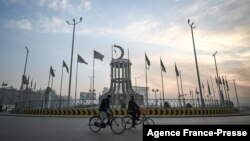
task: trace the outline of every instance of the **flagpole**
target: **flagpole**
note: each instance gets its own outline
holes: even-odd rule
[[[176,74],[177,83],[178,91],[178,99],[180,106],[181,108],[182,106],[180,96],[179,84],[178,77]]]
[[[208,97],[207,95],[208,99],[208,104],[211,105],[211,103],[212,97],[211,99],[212,95],[211,97],[211,91],[210,86],[207,78],[207,82],[208,92]]]
[[[230,99],[229,94],[229,89],[226,88],[227,93],[228,97],[229,105],[231,107]]]
[[[52,91],[53,83],[53,75],[52,78],[51,89]]]
[[[63,66],[62,64],[62,70],[61,79],[60,92],[59,103],[59,107],[61,110],[61,96],[62,88],[63,74]]]
[[[212,77],[210,75],[211,84],[212,82],[213,95],[213,100],[215,100],[215,92],[213,84]]]
[[[76,77],[75,90],[75,105],[76,107],[76,102],[77,88],[77,82],[78,68],[78,60],[77,63],[76,73]]]
[[[177,68],[176,63],[175,64],[175,69],[177,82],[178,92],[178,100],[180,105],[178,106],[182,107],[180,96],[179,84],[178,80],[179,74],[179,72]]]
[[[49,94],[45,93],[45,100],[44,107],[47,107],[48,101],[47,96],[48,98]],[[48,86],[47,89],[48,90],[50,82],[51,73],[49,72]],[[51,68],[50,67],[50,69],[51,69]]]
[[[94,52],[93,54],[93,88],[92,93],[93,91],[93,97],[94,95],[94,90],[95,92],[94,87],[94,67],[95,63]],[[93,101],[92,102],[93,104]]]
[[[44,103],[44,107],[45,109],[48,105],[48,95],[47,91],[49,87],[50,77],[50,76],[51,75],[49,71],[49,76],[48,87],[47,87],[45,95],[44,96],[44,100],[45,98]]]
[[[182,82],[181,71],[179,71],[180,76],[181,88],[182,96],[183,100],[182,98],[183,103],[183,107],[187,106],[186,105],[184,97],[183,88]]]
[[[111,60],[113,59],[113,52],[114,48],[113,50],[113,44],[111,47],[111,51],[112,55]]]
[[[238,97],[236,86],[235,81],[233,78],[235,92],[237,101],[238,109],[238,111],[240,107]]]
[[[227,103],[228,105],[228,98],[225,86],[225,82],[223,76],[222,77],[222,82],[223,80],[222,84],[224,89],[224,91],[226,98],[226,104],[228,107]]]
[[[148,108],[148,92],[147,79],[147,63],[145,58],[145,68],[146,82],[146,102]],[[146,53],[145,54],[146,56]]]
[[[129,58],[129,47],[128,49],[128,60]]]
[[[205,88],[204,87],[204,83],[202,81],[202,87],[204,96],[206,97]]]
[[[162,85],[162,89],[163,101],[163,106],[164,104],[164,99],[165,101],[164,96],[164,91],[163,80],[162,67],[161,70],[161,75]],[[161,103],[162,103],[162,102],[161,101]]]
[[[53,75],[52,77],[51,90],[51,92],[49,92],[49,109],[50,107],[51,102],[51,98],[52,94],[51,96],[52,92],[53,88],[52,89],[53,85]]]
[[[225,85],[227,85],[227,87],[226,88],[228,97],[229,103],[230,105],[230,101],[229,90],[226,78],[226,75],[225,77]]]
[[[49,77],[48,82],[48,86],[49,88],[50,78],[51,75],[49,71]]]

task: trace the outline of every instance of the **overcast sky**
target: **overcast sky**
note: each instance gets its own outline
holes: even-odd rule
[[[89,65],[79,64],[78,71],[78,92],[83,91],[88,91],[90,87],[90,76],[92,76],[93,54],[94,48],[105,56],[103,61],[95,60],[95,87],[98,94],[102,91],[103,87],[109,87],[110,81],[110,76],[111,46],[117,44],[123,47],[125,51],[125,59],[128,55],[127,51],[129,47],[129,56],[132,63],[132,82],[134,86],[136,76],[138,86],[145,86],[144,54],[146,52],[151,63],[150,69],[148,72],[148,86],[152,89],[161,89],[160,58],[161,57],[167,71],[164,75],[165,98],[177,98],[177,86],[174,68],[175,61],[182,74],[184,93],[189,93],[189,89],[193,90],[198,86],[193,47],[190,28],[186,21],[190,18],[194,22],[196,27],[194,33],[201,80],[207,87],[207,79],[211,83],[212,76],[215,91],[217,91],[216,86],[214,81],[215,71],[214,59],[212,55],[215,51],[219,51],[216,56],[219,74],[225,76],[229,80],[236,79],[238,93],[241,98],[249,98],[250,84],[250,18],[249,14],[250,0],[191,0],[187,1],[181,0],[95,0],[0,0],[0,40],[1,44],[0,51],[0,79],[1,83],[4,81],[16,88],[19,88],[21,83],[21,77],[23,73],[26,53],[25,46],[30,49],[26,74],[33,80],[33,85],[36,81],[37,88],[46,88],[48,84],[49,71],[50,65],[55,69],[55,75],[53,88],[59,93],[61,76],[62,64],[63,59],[70,67],[70,62],[72,39],[72,33],[73,27],[68,25],[65,21],[71,22],[74,17],[77,22],[81,16],[84,20],[76,26],[71,93],[73,95],[75,91],[76,59],[78,53],[88,62]],[[69,79],[69,76],[64,69],[63,86],[63,95],[67,95]],[[231,98],[235,97],[232,81],[229,82]],[[153,97],[152,92],[149,96]],[[116,55],[119,56],[118,50]]]

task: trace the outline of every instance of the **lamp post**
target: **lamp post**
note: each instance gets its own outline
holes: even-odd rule
[[[155,99],[156,107],[157,105],[156,92],[160,91],[157,89],[152,89],[153,92],[155,92]]]
[[[94,77],[90,76],[89,75],[90,81],[90,87],[89,92],[92,93],[93,98],[91,104],[90,102],[91,106],[92,106],[94,99],[94,94],[95,90],[92,85],[92,78]]]
[[[191,102],[192,100],[192,104],[194,107],[194,101],[193,90],[189,90],[190,94]]]
[[[82,17],[80,17],[80,21],[78,22],[75,21],[75,19],[73,19],[73,23],[68,23],[70,22],[66,21],[68,24],[69,25],[73,25],[73,33],[72,44],[71,57],[70,72],[69,82],[68,97],[68,108],[70,105],[70,99],[71,87],[71,83],[72,69],[73,56],[74,46],[74,42],[75,28],[76,24],[80,23],[82,21]]]
[[[94,100],[95,96],[94,97],[95,91],[95,89],[90,89],[89,92],[92,93],[93,98],[91,104],[92,105],[94,104]],[[93,106],[91,106],[91,107],[92,107]]]
[[[20,91],[19,100],[20,102],[22,99],[23,85],[24,79],[26,79],[25,75],[26,71],[27,62],[29,51],[27,47],[25,45],[26,53],[26,58],[25,63],[24,72],[22,78]]]
[[[196,66],[197,75],[199,87],[200,94],[201,100],[201,104],[204,109],[205,105],[202,93],[201,85],[200,80],[199,69],[197,59],[195,45],[194,37],[193,33],[193,29],[195,29],[194,23],[193,21],[190,25],[190,19],[188,19],[188,23],[191,29],[192,38],[194,51],[195,60]]]

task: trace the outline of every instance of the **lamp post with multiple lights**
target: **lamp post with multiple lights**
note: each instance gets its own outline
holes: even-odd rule
[[[216,55],[218,52],[217,51],[212,55],[214,58],[215,65],[216,71],[216,75],[218,81],[219,78],[218,71],[216,59]],[[221,101],[224,102],[224,98],[222,93],[221,92],[220,85],[218,82],[217,86],[218,84],[218,93]]]
[[[75,19],[73,19],[73,23],[68,23],[70,22],[66,21],[68,24],[69,25],[73,25],[73,33],[72,44],[71,57],[70,72],[69,81],[68,96],[68,108],[70,105],[70,99],[71,87],[71,83],[72,69],[73,56],[74,46],[74,42],[75,30],[75,26],[82,21],[82,17],[80,17],[80,21],[78,22],[75,21]]]
[[[20,90],[19,101],[22,101],[22,97],[23,87],[24,80],[26,80],[26,75],[25,77],[26,70],[27,62],[29,51],[27,47],[25,45],[26,53],[26,58],[25,63],[24,72],[22,77],[21,86]]]
[[[201,105],[204,109],[205,105],[202,93],[201,85],[200,80],[199,69],[197,60],[196,51],[194,37],[193,33],[193,29],[195,29],[194,22],[190,23],[190,19],[188,19],[188,23],[191,29],[192,38],[194,51],[195,60],[197,73],[198,82],[200,94],[201,100]]]
[[[155,92],[155,99],[156,107],[157,105],[156,92],[160,91],[157,89],[152,89],[152,92]]]

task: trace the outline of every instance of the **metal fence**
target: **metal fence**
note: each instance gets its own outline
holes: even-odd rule
[[[100,104],[99,100],[85,100],[85,101],[78,99],[77,100],[71,99],[68,105],[68,100],[52,100],[46,101],[42,100],[24,101],[16,102],[15,105],[16,109],[50,109],[69,108],[83,108],[90,109],[99,108],[99,104]],[[186,100],[180,99],[167,99],[163,100],[155,99],[150,99],[147,101],[143,101],[145,102],[141,105],[141,107],[154,108],[203,108],[200,101],[196,99],[184,99]],[[205,104],[205,107],[214,108],[222,108],[222,107],[226,108],[230,108],[234,107],[233,102],[229,101],[211,100],[204,100]],[[110,106],[117,109],[122,108],[127,108],[127,104],[114,105],[110,102]]]

